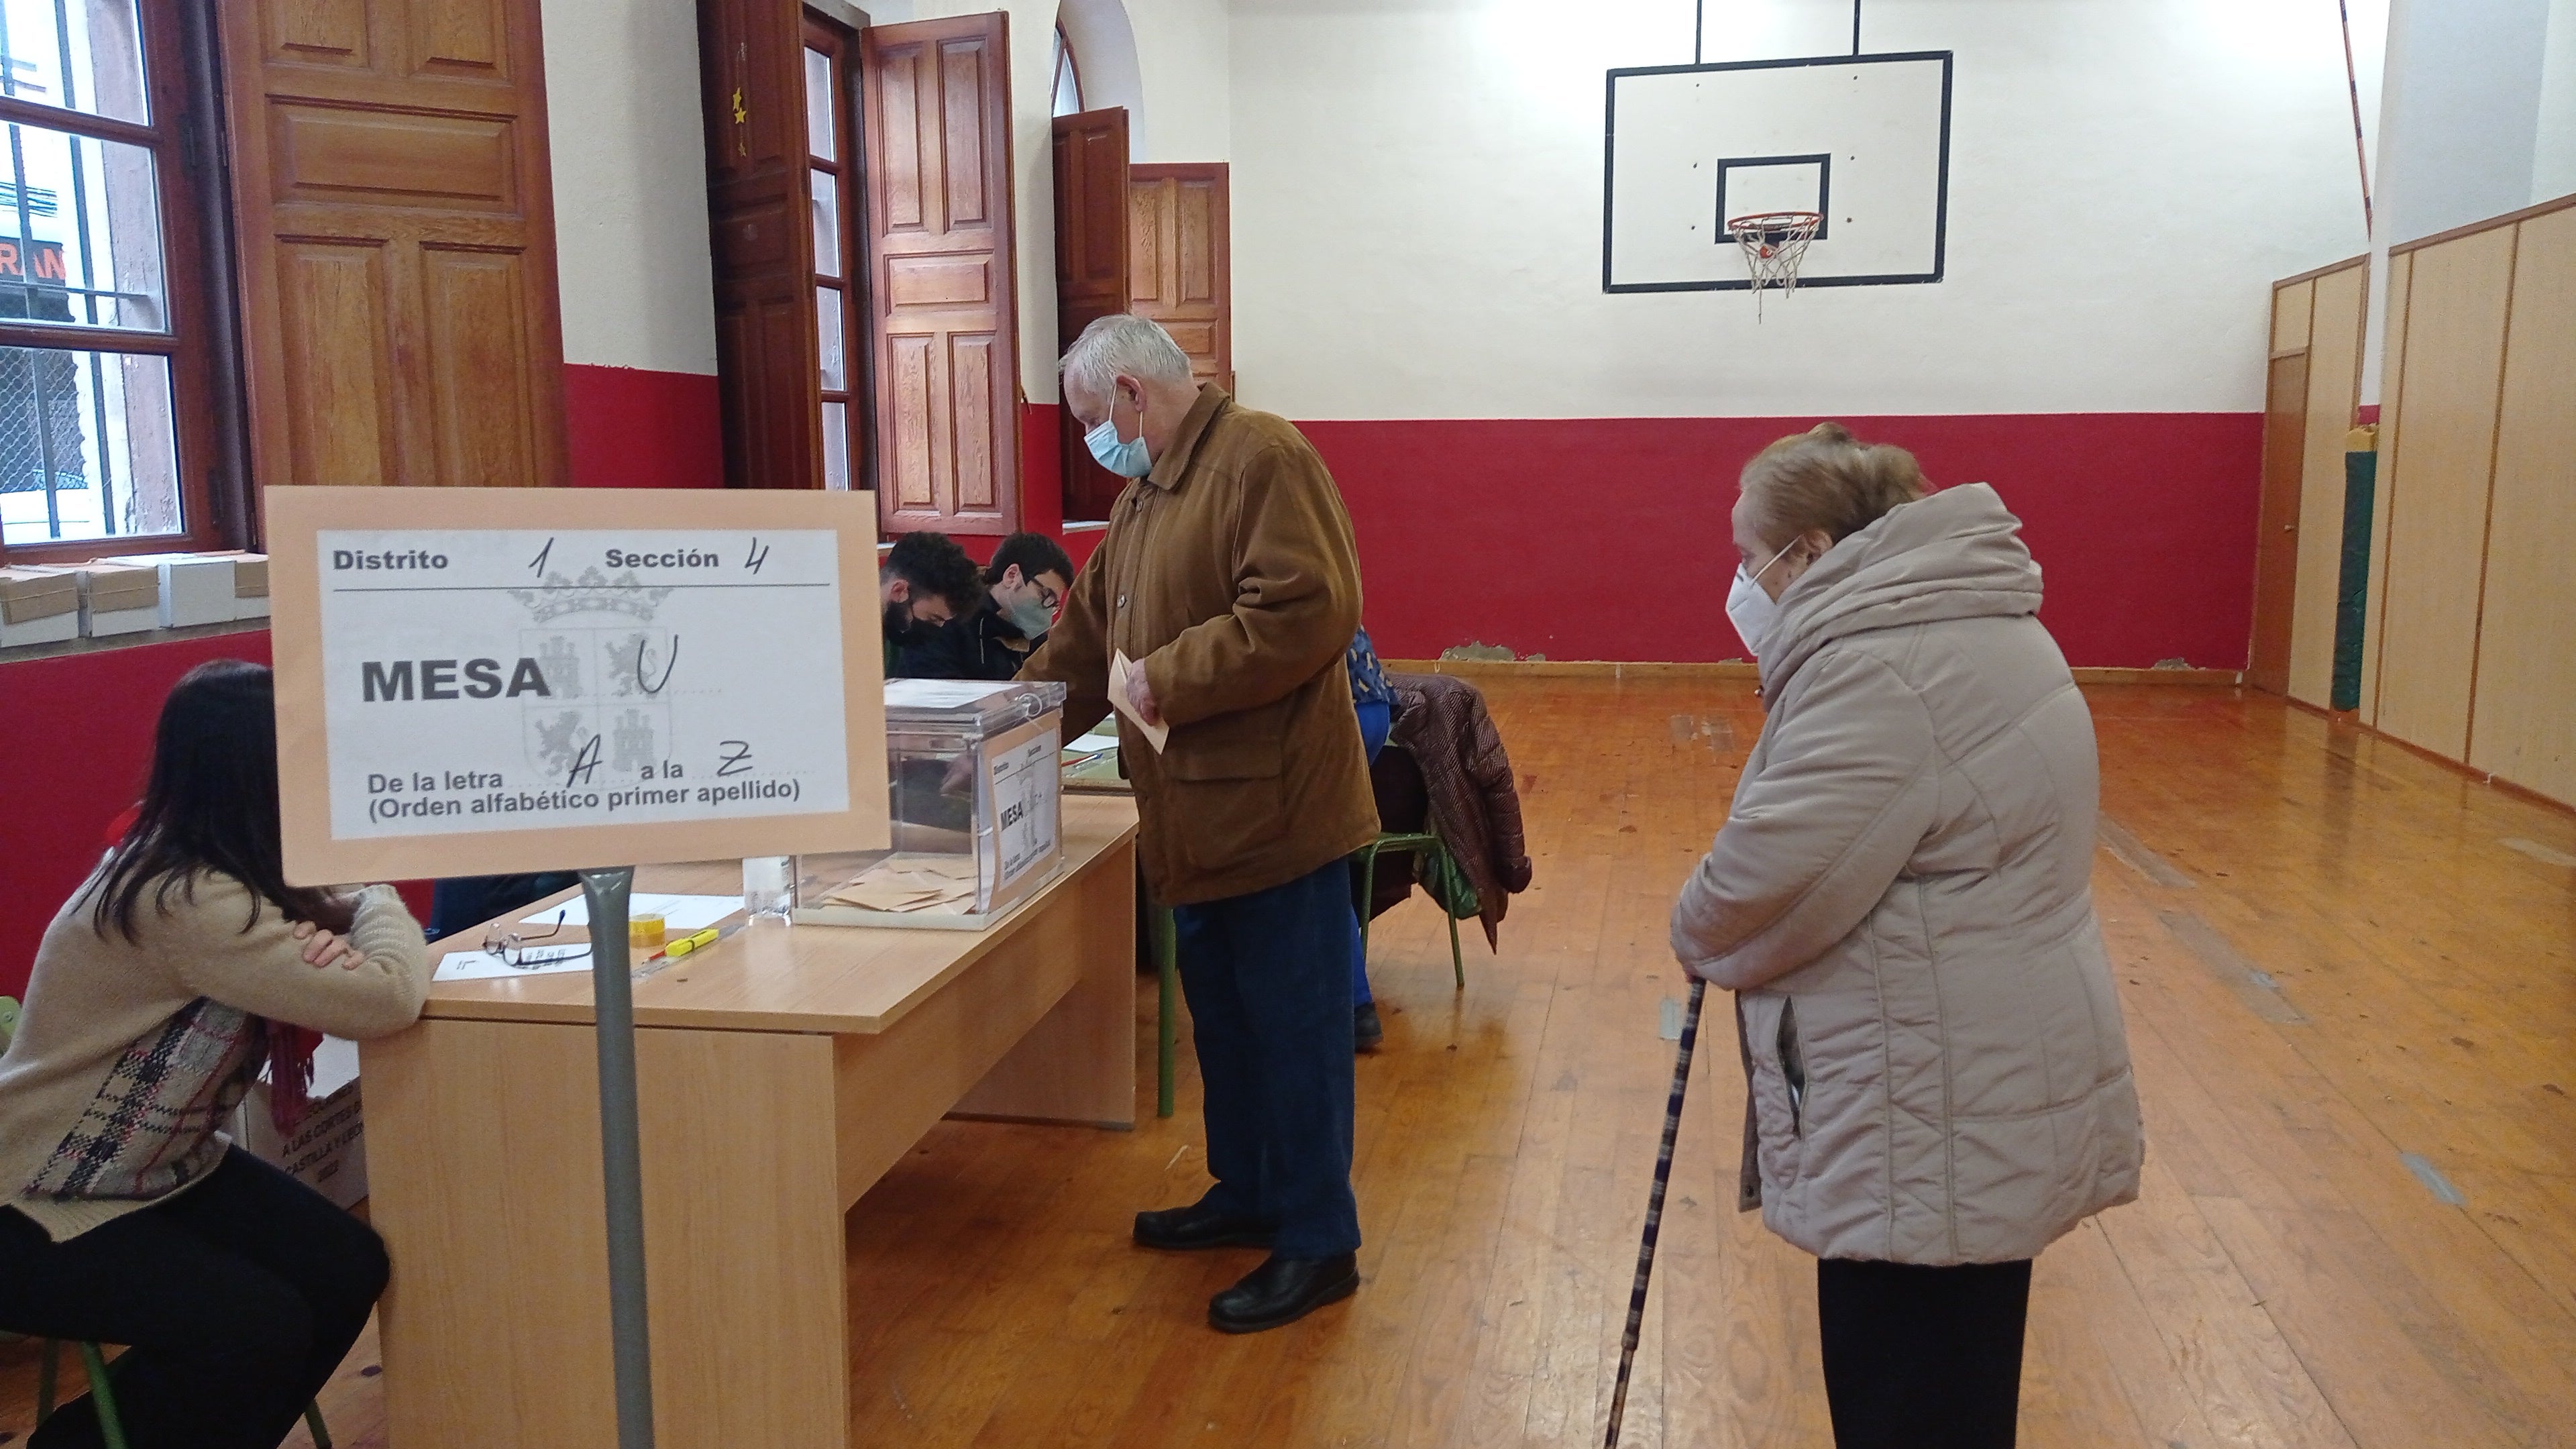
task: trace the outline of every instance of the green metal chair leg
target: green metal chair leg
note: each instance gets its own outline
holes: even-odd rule
[[[1170,909],[1157,906],[1149,914],[1152,952],[1158,971],[1158,1054],[1157,1115],[1166,1119],[1174,1114],[1178,992],[1176,923]]]
[[[90,1385],[90,1390],[106,1449],[129,1449],[110,1383],[104,1357],[98,1345],[91,1342],[83,1342],[80,1346]]]
[[[82,1341],[79,1347],[105,1449],[129,1449],[106,1360],[98,1343]],[[53,1415],[58,1394],[58,1362],[61,1340],[48,1339],[39,1367],[37,1422],[39,1426]],[[317,1401],[306,1405],[303,1415],[316,1449],[335,1449]]]

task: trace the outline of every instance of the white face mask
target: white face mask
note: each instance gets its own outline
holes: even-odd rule
[[[1758,660],[1765,651],[1767,638],[1777,624],[1779,605],[1756,581],[1794,545],[1794,540],[1759,568],[1748,571],[1740,564],[1724,610],[1742,640]]]

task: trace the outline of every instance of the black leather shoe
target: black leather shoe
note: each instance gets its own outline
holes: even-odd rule
[[[1375,1049],[1383,1040],[1383,1027],[1377,1010],[1372,1002],[1357,1004],[1354,1014],[1355,1050],[1368,1051]]]
[[[1212,1327],[1227,1333],[1254,1333],[1290,1324],[1318,1308],[1352,1295],[1360,1284],[1353,1252],[1320,1259],[1290,1259],[1272,1256],[1233,1287],[1212,1297],[1208,1319]]]
[[[1149,1248],[1177,1251],[1201,1250],[1229,1247],[1271,1247],[1274,1228],[1251,1217],[1194,1204],[1186,1207],[1137,1213],[1133,1233],[1135,1242]]]

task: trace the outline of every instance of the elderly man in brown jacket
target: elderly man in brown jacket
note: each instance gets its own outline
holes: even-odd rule
[[[1195,1205],[1137,1215],[1135,1240],[1160,1249],[1267,1246],[1270,1259],[1210,1304],[1211,1325],[1235,1333],[1278,1327],[1356,1290],[1359,1229],[1350,1181],[1354,1095],[1352,964],[1359,946],[1344,859],[1376,836],[1377,821],[1343,660],[1361,617],[1360,580],[1349,519],[1323,461],[1291,424],[1193,382],[1186,354],[1152,321],[1120,314],[1095,321],[1063,355],[1063,397],[1103,465],[1134,480],[1117,502],[1106,538],[1073,583],[1057,625],[1020,676],[1067,684],[1069,730],[1106,715],[1112,655],[1136,661],[1128,702],[1140,719],[1170,729],[1162,751],[1122,720],[1122,759],[1137,791],[1146,886],[1173,910],[1202,1081],[1211,1189]]]

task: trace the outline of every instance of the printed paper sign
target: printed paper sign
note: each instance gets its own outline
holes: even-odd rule
[[[462,874],[818,849],[815,821],[883,823],[882,707],[852,710],[853,698],[878,698],[872,516],[816,507],[823,495],[706,492],[695,497],[560,490],[297,490],[271,493],[280,682],[282,796],[323,795],[330,854],[412,865],[411,874]],[[317,701],[322,749],[291,753],[284,721]],[[290,861],[315,843],[290,827]]]
[[[321,531],[317,536],[333,832],[338,839],[839,811],[849,804],[836,541],[829,530]]]

